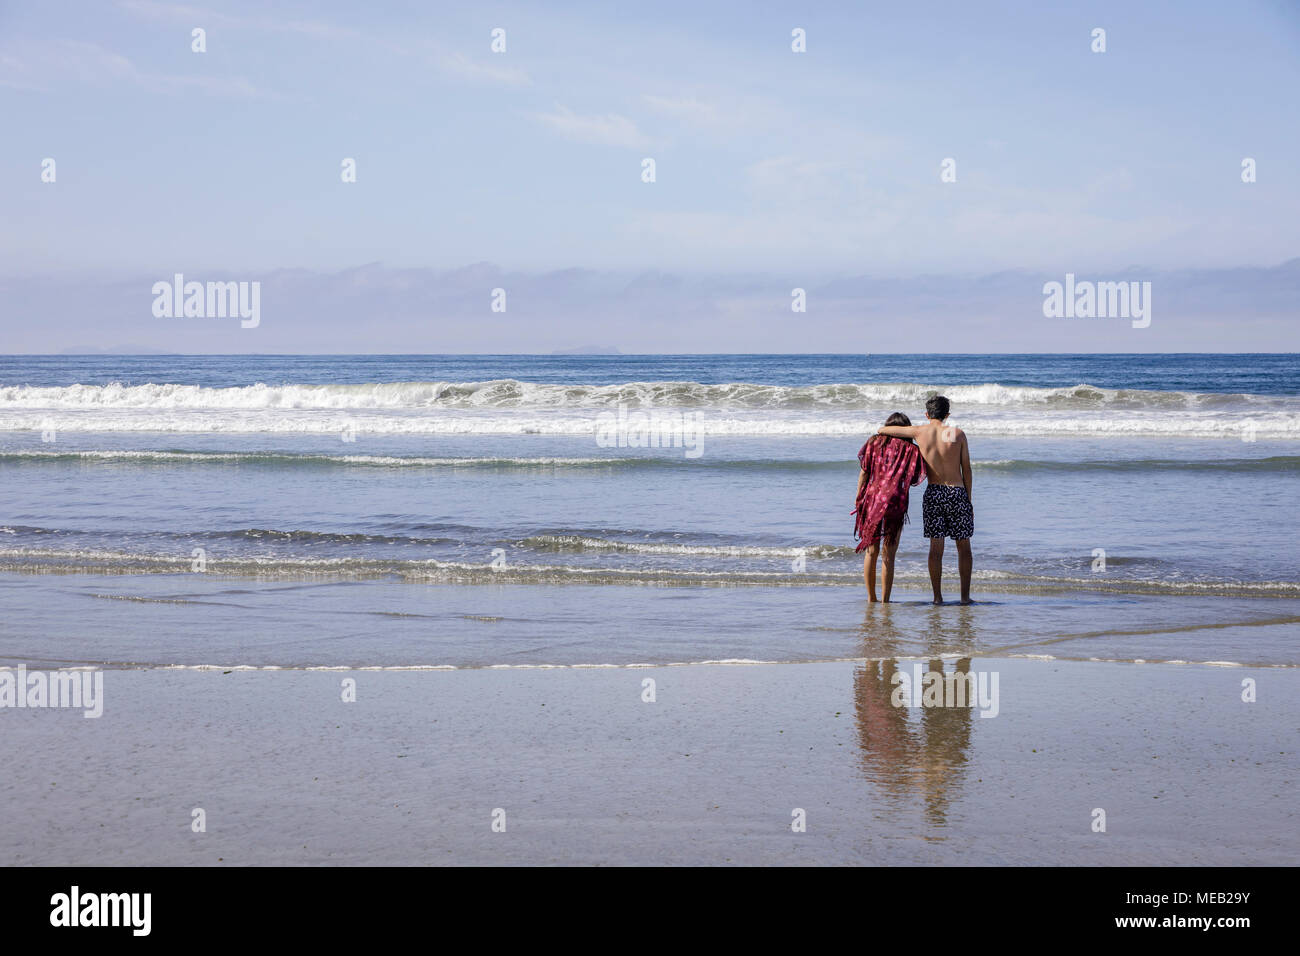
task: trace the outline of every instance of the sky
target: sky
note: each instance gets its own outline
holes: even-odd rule
[[[950,318],[959,333],[931,343],[934,351],[1056,351],[1300,350],[1294,259],[1300,256],[1300,4],[1278,0],[1082,3],[267,3],[61,2],[0,2],[0,351],[55,352],[77,347],[279,351],[402,351],[441,343],[458,351],[499,351],[503,327],[524,351],[600,344],[665,351],[859,351],[842,343],[870,318],[880,345],[921,352],[934,318],[926,277],[943,277],[948,311],[972,304],[959,285],[1013,272],[1025,281]],[[152,283],[180,272],[188,278],[262,281],[268,306],[257,329],[164,326],[150,311]],[[1070,273],[1102,281],[1131,275],[1155,283],[1155,332],[1114,323],[1100,330],[1041,316],[1042,284]],[[400,291],[479,277],[515,276],[514,316],[489,313],[490,287],[463,293],[474,305],[438,314],[436,297],[404,301]],[[329,292],[364,268],[390,312],[360,320],[364,294],[340,311]],[[790,313],[791,289],[831,289],[870,278],[891,291],[857,300],[809,295],[807,314]],[[1214,287],[1217,314],[1170,286],[1193,274]],[[629,291],[650,284],[658,310],[628,309]],[[447,323],[440,335],[393,320],[395,312]],[[1272,269],[1269,291],[1256,295],[1249,276]],[[356,182],[342,182],[341,163],[356,160]],[[1255,160],[1256,182],[1241,181],[1244,158]],[[206,52],[192,51],[194,28],[205,30]],[[805,32],[806,52],[791,51],[794,29]],[[1105,29],[1106,52],[1093,52],[1095,28]],[[55,182],[42,182],[44,160],[55,160]],[[954,160],[956,181],[941,181],[944,160]],[[655,161],[655,181],[643,182],[643,160]],[[491,50],[496,29],[504,30],[505,52]]]

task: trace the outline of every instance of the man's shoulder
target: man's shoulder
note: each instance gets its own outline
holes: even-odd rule
[[[952,441],[959,435],[963,434],[960,428],[954,425],[943,424],[939,423],[929,423],[922,434],[926,437],[936,441]]]

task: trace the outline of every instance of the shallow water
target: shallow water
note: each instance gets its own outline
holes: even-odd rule
[[[1300,487],[1300,394],[1295,356],[1128,356],[368,357],[7,357],[0,362],[0,659],[277,666],[659,663],[716,659],[808,660],[890,654],[1013,652],[1089,658],[1300,664],[1294,502]],[[902,540],[895,608],[867,608],[850,519],[859,444],[891,410],[921,418],[926,395],[948,393],[975,458],[975,595],[990,601],[972,608],[929,608],[918,488]],[[646,433],[599,429],[640,414],[678,425],[675,447],[634,447]]]

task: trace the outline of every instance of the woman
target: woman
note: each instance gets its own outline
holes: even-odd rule
[[[864,444],[858,455],[861,468],[855,502],[855,538],[860,539],[856,551],[867,550],[864,560],[864,576],[870,602],[876,602],[876,562],[884,544],[883,600],[889,602],[892,588],[895,558],[902,526],[907,520],[910,487],[920,483],[926,476],[925,464],[915,443],[907,439],[875,435]],[[896,412],[886,420],[885,426],[911,426],[908,416]]]

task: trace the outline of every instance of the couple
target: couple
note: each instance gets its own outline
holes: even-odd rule
[[[889,603],[893,580],[894,562],[903,523],[907,520],[910,487],[929,478],[923,501],[924,536],[930,540],[929,571],[935,605],[943,603],[941,584],[945,537],[954,537],[958,553],[962,604],[969,604],[972,561],[969,539],[973,533],[972,473],[966,436],[960,428],[944,425],[951,407],[947,397],[935,396],[926,401],[926,424],[913,427],[907,416],[895,412],[859,452],[860,472],[855,503],[857,551],[868,550],[864,560],[864,575],[870,602],[876,602],[876,560],[884,550],[883,599]]]

